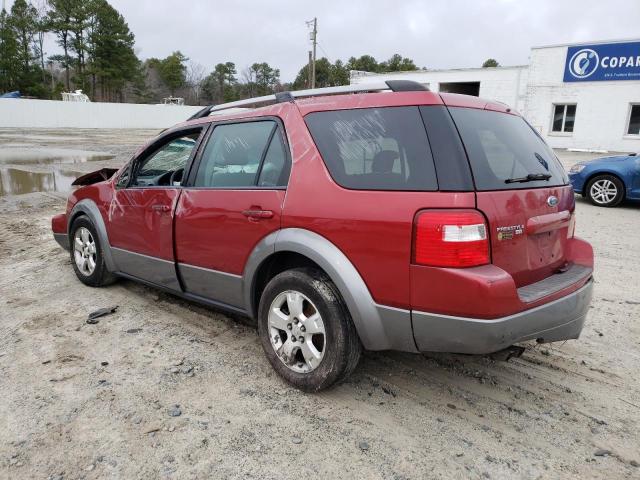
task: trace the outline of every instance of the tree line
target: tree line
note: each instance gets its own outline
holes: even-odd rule
[[[82,89],[95,100],[110,101],[124,101],[125,93],[143,89],[143,71],[142,66],[134,51],[134,37],[123,16],[104,0],[38,0],[30,2],[23,0],[15,0],[10,12],[3,10],[0,14],[0,92],[18,90],[24,95],[40,98],[59,98],[62,90]],[[45,57],[45,40],[47,34],[52,34],[62,53]]]
[[[3,9],[0,13],[0,93],[18,89],[24,96],[59,99],[62,91],[83,90],[93,101],[159,103],[166,97],[184,97],[187,103],[197,105],[224,102],[268,94],[279,91],[310,88],[309,65],[302,66],[292,84],[281,82],[279,69],[264,62],[256,62],[241,70],[231,61],[217,63],[210,72],[204,66],[189,60],[181,51],[176,51],[163,58],[151,58],[141,62],[135,51],[135,38],[123,16],[105,0],[15,0],[10,12]],[[412,59],[397,54],[379,63],[371,54],[333,62],[323,57],[316,61],[316,87],[348,85],[350,70],[373,72],[413,71],[418,69]],[[60,53],[45,56],[45,40],[54,38]],[[497,62],[492,61],[482,66],[497,66]]]

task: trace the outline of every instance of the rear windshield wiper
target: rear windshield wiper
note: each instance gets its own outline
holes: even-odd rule
[[[550,179],[552,175],[544,173],[538,173],[536,174],[529,174],[525,177],[513,178],[506,179],[505,182],[506,184],[515,183],[525,183],[533,181],[543,180],[546,181]]]

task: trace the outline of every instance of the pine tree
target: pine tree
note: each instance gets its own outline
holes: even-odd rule
[[[10,17],[4,8],[0,13],[0,93],[13,90],[18,88],[18,78],[21,72],[20,57],[16,35],[10,21]]]
[[[128,82],[137,82],[140,74],[140,63],[134,51],[135,39],[122,15],[109,5],[106,0],[97,0],[95,4],[95,19],[89,39],[90,49],[92,56],[89,67],[92,74],[96,76],[101,88],[101,99],[111,101],[115,100],[124,101],[124,89]]]
[[[213,72],[208,76],[204,83],[205,94],[215,103],[221,103],[231,101],[237,99],[237,93],[234,88],[237,83],[237,73],[235,64],[232,62],[226,62],[215,65]]]
[[[24,0],[16,0],[11,9],[10,23],[15,31],[18,47],[20,61],[23,68],[23,74],[28,75],[31,67],[31,62],[34,57],[32,49],[33,42],[37,27],[37,12],[35,8]]]
[[[88,30],[94,12],[97,8],[96,2],[84,0],[73,0],[71,4],[69,28],[71,33],[70,44],[70,48],[75,54],[76,73],[78,77],[76,83],[83,89],[85,88],[86,72],[85,73],[86,60],[86,56],[88,49],[87,28]]]
[[[176,51],[158,63],[158,70],[161,79],[170,91],[171,96],[175,95],[176,90],[186,85],[186,68],[185,63],[188,59],[180,51]]]
[[[52,32],[56,35],[58,45],[63,49],[62,64],[65,69],[66,88],[69,92],[71,88],[70,76],[70,72],[69,68],[71,63],[69,53],[71,46],[71,30],[72,26],[71,22],[74,6],[76,0],[49,0],[49,4],[51,8],[49,15],[49,24]]]

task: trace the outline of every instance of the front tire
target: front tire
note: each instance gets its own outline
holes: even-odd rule
[[[611,175],[600,175],[591,179],[588,183],[586,189],[586,195],[588,199],[593,205],[603,207],[614,207],[621,203],[625,195],[624,185],[618,177]]]
[[[94,226],[88,217],[83,215],[79,217],[73,222],[70,234],[70,252],[72,264],[77,277],[80,281],[86,285],[94,287],[99,287],[108,285],[114,282],[116,278],[107,269],[104,260],[103,252],[97,232]]]
[[[321,270],[308,268],[297,268],[280,273],[268,283],[261,297],[258,314],[258,331],[263,348],[271,365],[280,376],[298,389],[309,392],[319,391],[345,379],[357,366],[362,349],[356,330],[348,311],[334,285]]]

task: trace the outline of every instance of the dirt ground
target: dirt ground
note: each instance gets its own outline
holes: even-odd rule
[[[577,234],[594,244],[597,259],[594,301],[580,340],[540,346],[529,343],[523,357],[504,362],[482,356],[366,353],[351,379],[334,389],[314,395],[300,393],[279,380],[264,357],[255,330],[221,314],[126,280],[104,289],[87,288],[75,278],[68,254],[55,243],[50,232],[50,216],[65,209],[64,195],[50,192],[0,197],[0,479],[290,478],[294,477],[419,479],[430,478],[640,478],[640,427],[640,205],[625,205],[614,210],[598,209],[577,198]],[[57,131],[26,132],[1,130],[0,147],[18,144],[25,148],[73,148],[115,153],[112,164],[121,164],[151,132]],[[88,312],[117,304],[118,310],[95,325],[86,324]],[[585,155],[562,153],[568,166]],[[93,162],[77,167],[90,170],[101,164]]]

